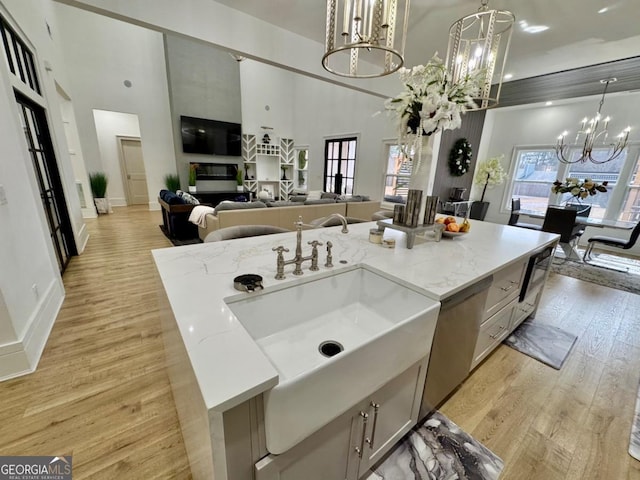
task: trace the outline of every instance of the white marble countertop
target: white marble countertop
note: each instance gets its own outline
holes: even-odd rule
[[[469,234],[454,238],[443,238],[439,243],[418,236],[412,250],[406,249],[406,234],[387,228],[383,238],[396,238],[396,248],[390,249],[368,242],[369,230],[376,227],[375,222],[349,225],[350,234],[342,234],[339,227],[303,231],[303,255],[310,254],[309,240],[333,243],[333,270],[323,267],[326,254],[325,247],[319,247],[319,272],[309,272],[309,261],[303,265],[304,275],[298,278],[292,274],[293,265],[285,266],[286,280],[275,280],[276,255],[271,248],[282,244],[291,250],[284,258],[292,258],[297,237],[294,232],[154,250],[153,256],[180,331],[204,400],[209,410],[224,411],[237,405],[276,385],[278,381],[278,373],[224,302],[226,297],[252,294],[239,292],[233,288],[233,279],[238,275],[252,273],[263,276],[265,290],[353,265],[364,264],[395,277],[436,300],[442,300],[511,263],[528,256],[531,252],[555,241],[559,235],[477,221],[473,221]]]

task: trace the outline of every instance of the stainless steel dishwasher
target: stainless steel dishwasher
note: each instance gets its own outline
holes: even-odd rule
[[[485,308],[488,290],[493,280],[493,276],[489,276],[442,301],[431,350],[426,379],[419,416],[420,420],[440,405],[455,388],[460,385],[469,374],[480,326]]]

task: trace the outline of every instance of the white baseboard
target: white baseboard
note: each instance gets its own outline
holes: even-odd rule
[[[118,207],[127,206],[127,203],[126,198],[120,197],[113,198],[109,197],[109,204],[113,207]]]
[[[24,375],[35,371],[64,298],[64,290],[61,278],[52,282],[46,290],[34,313],[32,314],[20,340],[8,344],[0,345],[0,381]]]
[[[95,207],[90,207],[92,208],[82,208],[81,210],[83,219],[84,218],[97,218],[97,213]]]
[[[161,206],[160,206],[159,202],[155,201],[150,201],[149,204],[149,210],[152,211],[156,211],[161,210]]]
[[[88,230],[86,226],[87,225],[83,223],[79,233],[78,232],[78,237],[76,240],[76,245],[78,252],[78,254],[81,254],[84,250],[87,244],[89,239],[89,235]]]

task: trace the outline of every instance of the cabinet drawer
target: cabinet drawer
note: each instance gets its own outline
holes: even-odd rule
[[[474,352],[474,357],[471,368],[472,369],[494,349],[510,332],[511,318],[517,302],[514,300],[510,304],[506,306],[488,320],[481,326]]]
[[[517,304],[514,309],[510,330],[514,330],[528,317],[533,313],[537,305],[537,297],[542,288],[542,284],[526,295],[525,299]]]
[[[488,319],[514,298],[519,295],[521,283],[526,263],[523,261],[505,268],[494,274],[494,279],[488,293],[487,301],[485,307],[485,312],[484,319]]]

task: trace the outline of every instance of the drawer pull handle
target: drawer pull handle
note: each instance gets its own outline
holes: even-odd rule
[[[368,414],[365,412],[360,411],[360,415],[362,418],[362,433],[359,447],[355,446],[355,450],[359,458],[361,459],[363,454],[366,433],[366,429],[368,418]]]
[[[374,445],[376,429],[377,423],[378,413],[380,405],[372,401],[371,401],[370,405],[374,410],[374,414],[372,430],[370,439],[367,438],[366,441],[371,449],[373,449]]]
[[[492,339],[496,339],[500,336],[501,332],[504,328],[503,326],[499,326],[498,331],[494,334],[493,335],[489,335]]]
[[[514,289],[515,283],[512,283],[510,286],[506,287],[501,287],[501,290],[506,292],[512,289],[513,287]]]

